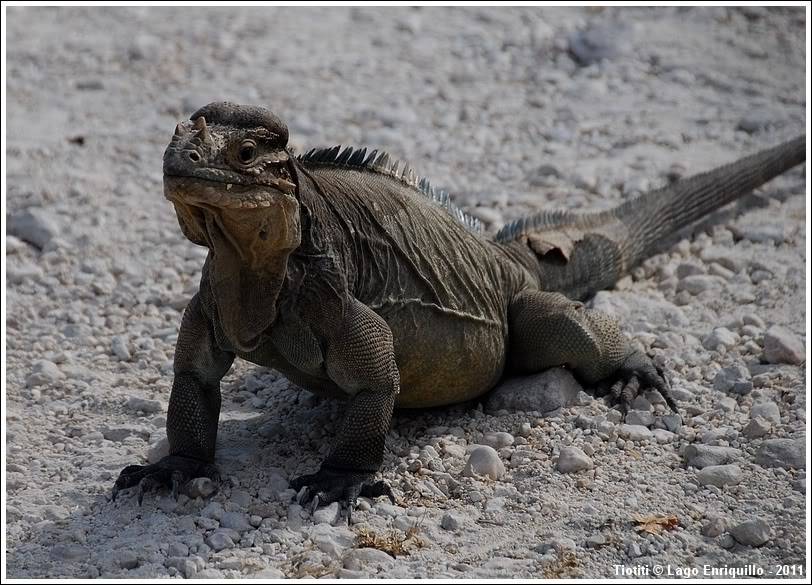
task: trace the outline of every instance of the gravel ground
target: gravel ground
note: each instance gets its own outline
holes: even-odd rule
[[[111,484],[124,465],[156,459],[166,449],[164,431],[173,351],[181,310],[196,288],[205,251],[184,240],[161,188],[161,155],[177,120],[216,98],[269,105],[288,122],[294,145],[358,144],[382,147],[412,163],[491,228],[543,206],[606,207],[676,176],[702,171],[798,134],[805,128],[804,8],[523,9],[53,9],[7,9],[7,248],[6,555],[8,577],[250,577],[309,576],[466,577],[617,576],[615,564],[635,571],[752,565],[766,572],[806,563],[805,168],[797,168],[767,185],[737,210],[692,233],[593,301],[622,318],[626,332],[668,364],[683,418],[664,416],[656,394],[640,400],[626,417],[585,393],[562,370],[511,382],[481,403],[396,415],[382,473],[398,493],[398,505],[362,499],[351,528],[338,519],[335,505],[311,514],[296,505],[287,480],[315,468],[328,450],[343,407],[303,392],[273,372],[239,363],[226,378],[217,459],[224,478],[220,486],[197,480],[176,503],[165,492],[147,496],[142,507],[126,496],[110,502]]]

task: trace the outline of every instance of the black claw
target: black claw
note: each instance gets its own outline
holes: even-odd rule
[[[176,470],[172,472],[171,479],[172,484],[171,487],[171,494],[174,500],[178,502],[180,488],[183,481],[183,474],[179,471]]]
[[[137,500],[139,507],[142,506],[145,489],[144,484],[146,480],[146,477],[139,482],[138,487]]]
[[[343,496],[347,503],[353,505],[357,504],[357,499],[363,491],[365,486],[358,483],[356,483],[346,487]]]
[[[297,503],[301,506],[305,506],[310,500],[310,487],[304,486],[299,489],[297,495],[296,499]]]
[[[208,465],[205,469],[204,475],[213,481],[213,482],[218,483],[221,481],[221,476],[218,469],[213,465]]]
[[[670,394],[669,390],[660,391],[660,392],[672,412],[676,414],[678,413],[678,407],[676,402]]]
[[[676,402],[671,395],[671,384],[665,373],[662,369],[658,368],[657,370],[662,383],[657,388],[669,407],[674,413],[678,413],[678,407]]]
[[[116,501],[117,493],[118,495],[119,490],[117,486],[114,486],[112,490],[111,497],[111,501],[114,502]]]
[[[640,386],[639,379],[633,375],[623,388],[622,395],[622,403],[624,410],[628,411],[639,392]]]
[[[624,386],[623,380],[619,380],[613,384],[610,389],[610,393],[615,400],[619,400]]]

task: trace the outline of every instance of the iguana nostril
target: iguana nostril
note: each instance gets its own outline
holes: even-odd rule
[[[200,156],[197,152],[190,152],[188,156],[191,161],[196,163],[200,161],[201,157]]]

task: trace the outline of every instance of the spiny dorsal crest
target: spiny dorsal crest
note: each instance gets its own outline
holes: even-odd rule
[[[533,215],[519,218],[504,225],[497,233],[494,238],[496,241],[505,242],[514,240],[526,233],[540,230],[546,227],[557,227],[568,223],[572,216],[571,212],[564,210],[547,210]]]
[[[479,233],[483,230],[479,219],[469,215],[453,204],[448,193],[444,190],[433,187],[427,178],[419,176],[409,165],[392,157],[384,151],[373,150],[367,155],[367,148],[339,147],[315,148],[297,157],[301,162],[339,166],[345,166],[363,169],[389,176],[415,189],[447,211],[458,221],[471,231]]]
[[[611,219],[615,210],[608,210],[592,212],[582,212],[563,209],[554,209],[540,212],[533,215],[517,219],[503,226],[493,238],[498,242],[507,242],[516,240],[522,236],[535,232],[543,232],[556,229],[568,228],[583,229],[595,228],[606,224],[607,220]]]

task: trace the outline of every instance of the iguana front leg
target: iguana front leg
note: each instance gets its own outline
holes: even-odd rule
[[[646,355],[632,348],[622,334],[617,320],[599,311],[585,308],[582,303],[570,299],[559,293],[530,290],[519,293],[509,307],[510,362],[514,368],[524,372],[537,372],[554,366],[568,366],[583,382],[611,385],[611,392],[627,409],[642,388],[657,389],[675,413],[677,407],[669,393],[669,385],[663,374]]]
[[[314,506],[339,501],[348,508],[350,515],[359,495],[373,497],[385,494],[394,501],[391,491],[383,481],[371,482],[382,463],[386,433],[390,427],[395,398],[399,391],[399,374],[394,357],[393,337],[388,325],[380,316],[355,299],[351,299],[341,317],[326,328],[327,341],[326,362],[327,373],[333,382],[352,395],[333,450],[316,473],[302,476],[292,481],[291,486],[297,490],[306,487],[300,498],[300,503],[314,502]]]
[[[139,486],[139,504],[145,490],[162,485],[170,486],[175,496],[182,485],[194,477],[216,475],[216,469],[213,464],[221,400],[220,391],[220,381],[232,364],[235,355],[219,348],[215,341],[212,323],[204,313],[199,296],[195,295],[184,312],[177,343],[174,362],[175,376],[169,402],[167,418],[167,432],[170,454],[153,465],[132,465],[123,469],[113,488],[113,500],[119,490]]]

